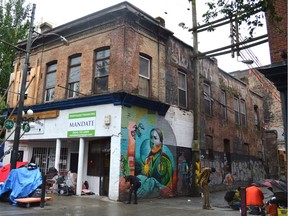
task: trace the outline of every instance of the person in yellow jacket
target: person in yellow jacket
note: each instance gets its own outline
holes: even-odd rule
[[[213,173],[217,170],[216,169],[212,167],[213,168],[205,167],[201,172],[197,182],[202,189],[203,191],[203,209],[212,210],[212,208],[210,204],[210,197],[208,183],[210,182],[209,178],[211,173]]]

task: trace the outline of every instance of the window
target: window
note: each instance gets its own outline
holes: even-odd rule
[[[211,90],[211,86],[209,84],[205,83],[204,84],[204,104],[205,114],[211,116],[212,114],[212,105]]]
[[[183,72],[178,72],[178,103],[180,107],[182,107],[186,108],[187,106],[187,85],[186,74],[182,73]]]
[[[241,100],[240,103],[240,109],[241,123],[242,126],[246,126],[246,104],[244,100]]]
[[[255,126],[257,130],[260,130],[260,127],[259,114],[258,106],[256,105],[254,105],[254,116]]]
[[[52,63],[47,66],[46,82],[45,89],[45,102],[49,102],[54,100],[55,87],[56,81],[56,77],[57,63]]]
[[[235,97],[234,98],[234,108],[235,122],[236,124],[240,125],[240,120],[239,105],[239,99]]]
[[[142,56],[140,56],[140,60],[139,83],[139,95],[146,97],[149,97],[150,91],[149,93],[150,87],[150,59],[146,58]]]
[[[226,96],[226,92],[222,90],[220,94],[220,98],[221,110],[221,114],[222,120],[227,121],[227,109]]]
[[[108,91],[108,79],[109,75],[110,59],[110,50],[109,48],[107,49],[96,51],[95,56],[96,56],[95,65],[95,75],[94,88],[94,92],[97,94],[107,93]]]
[[[81,56],[70,57],[69,73],[68,82],[68,88],[67,97],[70,98],[77,97],[79,94],[80,75],[81,60]]]

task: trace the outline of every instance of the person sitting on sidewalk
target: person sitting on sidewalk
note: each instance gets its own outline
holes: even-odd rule
[[[229,206],[234,210],[240,210],[241,206],[241,201],[240,190],[238,189],[234,190],[231,190],[227,191],[224,198],[228,203]]]
[[[257,215],[261,215],[263,211],[264,202],[263,204],[264,195],[261,189],[257,187],[255,183],[252,183],[251,186],[246,188],[246,205],[249,210],[249,213],[252,214]]]
[[[208,184],[210,181],[209,176],[210,178],[210,174],[215,172],[216,170],[216,169],[212,167],[213,168],[205,167],[201,172],[197,183],[198,183],[203,191],[203,209],[212,210],[213,210],[211,206],[210,205],[210,197]]]

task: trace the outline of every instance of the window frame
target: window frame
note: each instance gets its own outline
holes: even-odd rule
[[[212,116],[212,102],[211,89],[211,85],[208,83],[204,82],[203,84],[204,86],[203,90],[204,96],[204,111],[206,115],[211,116]],[[206,88],[208,91],[210,92],[206,92]],[[207,88],[204,87],[209,87]],[[209,107],[209,111],[208,109]]]
[[[237,125],[241,125],[240,116],[240,104],[239,99],[238,97],[234,97],[234,116],[235,122]]]
[[[54,100],[55,90],[56,82],[57,62],[58,61],[55,61],[48,63],[46,67],[46,72],[45,89],[44,101],[45,103],[49,102],[53,102]],[[48,76],[53,76],[51,75],[55,75],[54,81],[52,82],[54,82],[54,86],[52,87],[49,86],[47,89]],[[49,100],[47,100],[47,98],[48,96],[49,98]],[[50,95],[51,93],[52,91],[52,96]],[[52,67],[55,66],[55,69]],[[51,69],[51,70],[49,69],[50,67]],[[49,92],[49,96],[48,95]]]
[[[246,104],[245,100],[241,99],[240,102],[240,121],[242,126],[246,126],[247,124],[247,113]]]
[[[220,96],[221,112],[221,116],[223,121],[227,121],[228,120],[227,111],[227,102],[226,91],[222,90],[221,89]]]
[[[103,47],[94,51],[94,70],[93,81],[94,89],[93,87],[94,93],[95,94],[103,94],[108,93],[109,85],[110,64],[110,60],[111,54],[110,47]],[[109,64],[103,66],[99,69],[97,65],[100,63],[101,62],[102,62],[105,64],[105,62]],[[104,53],[104,56],[99,58],[97,57],[99,53]],[[103,69],[104,67],[105,73],[103,74],[101,74],[100,69]],[[106,53],[106,52],[109,52],[107,56]],[[100,86],[100,88],[96,88],[99,86]],[[105,86],[105,88],[102,87]],[[103,84],[104,82],[104,86]]]
[[[178,106],[183,108],[187,108],[187,77],[186,73],[182,72],[183,71],[178,71]],[[185,97],[185,102],[184,100],[182,105],[181,101],[180,94],[181,91],[185,93],[183,94]],[[180,80],[180,76],[182,76],[183,74],[184,80],[184,85],[186,86],[181,86]]]
[[[71,98],[78,97],[79,95],[80,82],[81,68],[81,62],[82,58],[81,54],[77,54],[79,55],[74,55],[69,57],[69,67],[67,83],[67,98]],[[69,79],[71,75],[71,72],[74,72],[72,71],[76,69],[79,68],[77,76],[78,78],[76,81],[74,80],[70,82]],[[79,58],[80,58],[79,62],[73,63],[72,60]]]
[[[140,54],[139,57],[139,87],[138,94],[145,97],[149,97],[150,95],[150,89],[151,71],[151,58],[142,54]],[[148,63],[146,64],[147,66],[146,75],[142,73],[142,69],[141,64],[142,60],[144,60]],[[144,86],[143,87],[143,88],[140,87]],[[145,89],[144,87],[145,85]],[[144,85],[141,85],[142,84]]]

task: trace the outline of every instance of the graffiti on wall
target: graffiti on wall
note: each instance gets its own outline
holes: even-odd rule
[[[235,182],[248,182],[252,183],[265,178],[265,172],[264,167],[261,161],[257,160],[251,160],[245,161],[235,160],[231,162],[231,172],[233,176]],[[225,166],[224,162],[217,160],[212,161],[205,159],[204,158],[201,162],[201,167],[215,167],[216,171],[215,173],[211,175],[210,180],[211,180],[210,184],[213,185],[218,185],[223,183],[226,175],[228,173],[224,170]]]
[[[190,179],[191,167],[191,149],[187,148],[179,147],[177,149],[177,159],[178,163],[177,176],[177,194],[180,195],[189,195],[189,194],[191,190],[191,183]]]
[[[123,117],[126,121],[122,122],[121,158],[121,169],[120,192],[120,198],[121,196],[121,192],[125,193],[126,186],[123,182],[124,175],[136,175],[141,181],[141,187],[138,191],[139,198],[141,197],[172,196],[177,186],[176,184],[177,180],[175,164],[176,139],[169,123],[164,118],[154,113],[149,113],[148,110],[141,108],[124,108]]]
[[[170,57],[169,60],[173,63],[178,65],[179,66],[189,70],[190,69],[192,69],[191,59],[192,55],[192,51],[189,49],[185,49],[183,45],[171,39],[168,43],[168,56]]]

